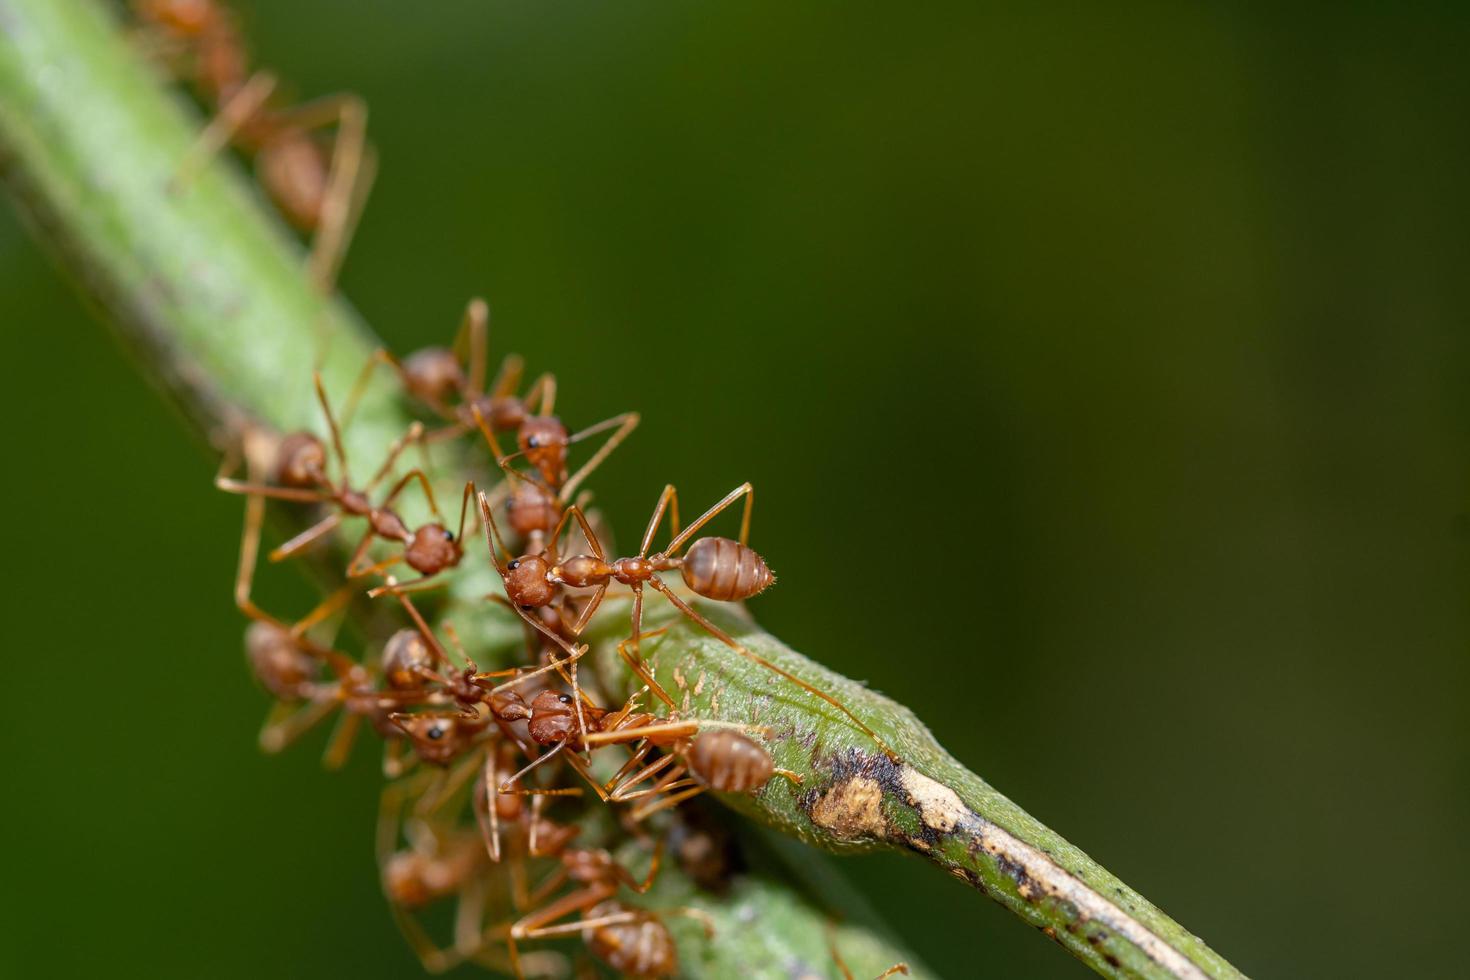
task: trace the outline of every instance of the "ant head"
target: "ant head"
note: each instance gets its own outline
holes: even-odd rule
[[[392,716],[392,721],[413,742],[414,750],[421,760],[432,765],[447,765],[461,754],[468,745],[473,733],[462,722],[461,716],[451,713],[430,712],[417,714],[399,713]]]
[[[523,608],[534,609],[550,604],[556,596],[556,587],[546,579],[551,566],[542,555],[524,555],[508,563],[504,573],[504,579],[507,595],[511,602]]]
[[[558,488],[566,479],[565,466],[569,436],[567,429],[558,418],[551,416],[530,416],[525,419],[518,431],[517,437],[519,449],[529,462],[538,470],[546,484]]]
[[[254,620],[246,629],[245,646],[247,658],[253,672],[260,682],[272,695],[283,700],[292,701],[301,699],[306,688],[317,675],[318,661],[293,640],[288,631],[272,623]]]
[[[565,741],[577,732],[577,712],[575,699],[570,695],[547,689],[539,693],[532,701],[528,731],[532,739],[540,744],[549,745]],[[590,716],[590,706],[584,705],[584,717]]]
[[[305,432],[295,432],[284,437],[278,445],[273,477],[276,483],[283,486],[298,488],[313,488],[319,486],[324,479],[326,460],[325,446],[315,435]]]
[[[450,567],[457,566],[462,557],[462,548],[452,532],[441,524],[431,523],[421,527],[415,532],[404,553],[405,560],[414,569],[424,575],[431,575]]]
[[[547,689],[539,693],[532,701],[528,733],[536,743],[549,745],[576,738],[578,734],[578,716],[576,700],[570,695]],[[598,723],[607,712],[584,703],[582,707],[582,717],[589,731],[598,731]]]
[[[404,384],[413,397],[430,405],[441,404],[463,390],[466,383],[462,368],[451,350],[441,347],[428,347],[413,353],[403,360],[401,367]]]
[[[539,484],[523,479],[512,479],[513,489],[506,502],[507,519],[512,530],[523,538],[534,532],[548,532],[556,525],[561,515],[555,500]]]
[[[213,24],[217,11],[213,0],[135,0],[134,6],[140,18],[156,23],[166,29],[182,36],[191,37],[201,34]]]
[[[382,657],[382,671],[387,684],[395,690],[419,690],[425,686],[425,674],[434,668],[433,652],[421,633],[417,629],[405,628],[394,633],[384,646]]]

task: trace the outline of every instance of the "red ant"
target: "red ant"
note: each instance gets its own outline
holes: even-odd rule
[[[447,798],[443,791],[422,777],[391,784],[383,792],[377,832],[377,853],[384,891],[397,924],[426,969],[437,974],[471,958],[508,973],[513,967],[505,958],[492,958],[491,931],[485,923],[489,866],[485,849],[474,830],[463,829],[435,817]],[[456,900],[452,941],[446,946],[437,945],[417,915],[433,903],[452,897]],[[405,815],[405,804],[410,797],[416,799],[413,808]],[[400,835],[407,840],[409,847],[399,847]]]
[[[642,632],[643,589],[646,585],[661,593],[684,615],[745,658],[777,674],[838,709],[893,759],[898,757],[877,734],[840,701],[745,647],[678,596],[660,577],[659,572],[678,569],[686,586],[697,595],[718,601],[740,601],[757,595],[776,580],[762,557],[747,545],[754,488],[748,482],[732,491],[682,531],[678,530],[677,491],[673,485],[666,485],[645,532],[637,557],[608,560],[596,535],[577,505],[570,506],[552,534],[547,552],[523,555],[502,565],[500,556],[504,549],[485,493],[478,493],[479,508],[489,536],[492,560],[504,583],[508,599],[525,622],[562,644],[566,641],[528,612],[554,603],[564,587],[596,589],[569,629],[579,636],[603,600],[612,581],[629,586],[633,591],[631,653],[620,643],[618,653],[651,691],[672,709],[675,702],[644,666],[638,650]],[[691,539],[708,522],[743,496],[745,501],[739,541],[718,537]],[[594,554],[559,559],[555,545],[569,517],[576,519]],[[666,548],[650,556],[650,546],[666,512],[670,512],[676,535]],[[688,545],[688,553],[680,558],[679,554]]]
[[[488,354],[488,305],[479,297],[469,300],[452,348],[428,346],[400,360],[385,349],[377,349],[353,387],[344,416],[349,419],[374,368],[381,363],[393,368],[406,392],[450,424],[423,437],[429,443],[456,438],[479,427],[501,466],[523,456],[538,471],[547,500],[570,499],[575,490],[639,424],[640,414],[627,411],[572,434],[553,413],[557,389],[554,375],[540,374],[524,396],[517,395],[524,364],[515,354],[505,356],[487,392],[484,377]],[[571,445],[611,429],[615,430],[591,458],[569,477],[567,473],[567,452]],[[518,452],[505,455],[494,433],[515,432]],[[458,354],[464,349],[468,373]]]
[[[191,53],[193,82],[201,97],[218,111],[181,165],[176,182],[182,186],[219,149],[231,142],[255,158],[260,181],[290,224],[314,236],[308,266],[312,277],[324,291],[331,286],[375,176],[376,158],[365,139],[367,109],[361,99],[349,93],[331,96],[289,108],[273,108],[268,102],[278,86],[275,76],[263,70],[247,76],[249,55],[233,14],[217,0],[133,0],[137,17],[173,46]],[[334,126],[337,130],[329,151],[312,132]]]
[[[319,439],[309,433],[295,433],[281,440],[275,468],[276,485],[244,482],[217,476],[215,485],[224,491],[290,501],[335,504],[337,510],[270,553],[272,561],[284,560],[335,529],[345,517],[365,517],[369,527],[349,560],[347,572],[350,578],[381,572],[403,560],[426,579],[458,564],[464,554],[460,545],[472,487],[467,484],[462,502],[458,535],[448,530],[439,511],[430,482],[422,470],[415,468],[398,480],[381,503],[373,504],[370,494],[384,480],[407,445],[420,437],[421,429],[417,423],[391,447],[383,464],[365,487],[353,488],[341,435],[318,374],[314,376],[315,391],[326,420],[340,475],[335,483],[327,476],[325,452]],[[412,481],[418,481],[437,520],[411,531],[391,505]],[[375,538],[400,542],[404,549],[395,557],[373,564],[363,564],[369,546]]]
[[[608,801],[616,803],[651,797],[631,813],[632,820],[637,821],[710,790],[727,793],[748,793],[760,789],[776,774],[800,787],[802,778],[792,771],[776,767],[770,753],[760,743],[736,729],[720,727],[689,733],[690,722],[659,723],[656,719],[640,726],[628,726],[618,731],[590,733],[585,740],[593,745],[644,738],[644,744],[607,783]],[[640,769],[636,768],[656,745],[670,752]],[[658,777],[650,787],[637,788],[653,777]]]
[[[552,894],[569,881],[578,887],[511,923],[506,939],[516,976],[523,976],[517,941],[581,933],[587,937],[589,949],[621,974],[640,977],[673,976],[678,970],[677,953],[670,933],[656,914],[648,910],[628,908],[613,899],[624,885],[639,894],[647,893],[658,872],[663,844],[656,845],[646,877],[639,881],[604,849],[566,847],[559,855],[562,866],[537,889],[533,901]],[[706,914],[691,907],[664,911],[663,915],[685,915],[703,921],[707,935],[713,936],[713,926]],[[578,921],[557,924],[558,920],[575,913],[582,915]]]
[[[631,697],[619,711],[608,711],[590,703],[583,705],[580,720],[572,696],[547,689],[538,694],[527,708],[521,701],[518,714],[528,718],[527,733],[534,743],[551,747],[514,774],[499,780],[497,793],[516,793],[511,787],[530,772],[567,750],[617,742],[640,741],[644,743],[610,779],[599,785],[576,755],[566,755],[567,762],[586,778],[603,801],[617,803],[655,796],[632,813],[634,822],[710,789],[722,792],[750,792],[763,786],[775,774],[800,785],[802,777],[788,770],[776,768],[769,753],[759,743],[729,727],[700,731],[713,723],[690,720],[667,720],[634,711],[638,696]],[[639,769],[654,747],[672,752]],[[642,783],[664,773],[651,787],[638,789]],[[669,768],[681,756],[683,763]]]

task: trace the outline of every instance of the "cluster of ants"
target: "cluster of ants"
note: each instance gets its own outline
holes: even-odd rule
[[[749,650],[692,606],[691,598],[735,603],[756,596],[775,581],[764,559],[747,545],[754,489],[745,483],[681,528],[676,488],[663,489],[635,556],[610,558],[581,486],[640,422],[632,411],[573,432],[555,414],[556,380],[543,373],[521,394],[523,364],[511,354],[487,384],[488,312],[482,300],[471,300],[453,346],[428,348],[401,359],[381,349],[370,360],[338,413],[315,378],[328,441],[308,432],[246,436],[247,479],[235,479],[240,453],[228,458],[215,484],[247,500],[234,600],[251,621],[244,645],[252,672],[275,701],[259,736],[266,751],[280,751],[335,713],[339,718],[324,755],[328,766],[342,765],[363,722],[384,740],[384,791],[377,837],[382,885],[397,922],[426,968],[436,972],[470,961],[517,975],[561,973],[565,961],[553,950],[520,950],[534,940],[581,936],[590,955],[628,977],[670,976],[679,968],[666,917],[685,916],[714,927],[697,908],[647,909],[619,897],[652,888],[668,841],[694,880],[709,880],[708,856],[721,850],[694,831],[682,805],[702,792],[752,793],[779,777],[800,785],[798,774],[776,767],[757,727],[686,717],[644,662],[641,642],[665,630],[643,631],[644,591],[657,591],[684,616],[737,652],[839,710],[887,752],[887,746],[839,701]],[[216,0],[132,0],[140,29],[215,113],[178,175],[184,181],[227,144],[255,157],[262,184],[290,222],[313,236],[308,270],[319,287],[330,288],[375,170],[361,100],[344,94],[297,106],[278,106],[276,76],[254,70],[234,16]],[[480,671],[448,622],[437,634],[412,597],[442,584],[465,560],[465,528],[470,518],[481,527],[504,594],[491,596],[521,618],[526,636],[524,664],[503,670]],[[269,553],[273,562],[301,555],[361,519],[362,533],[342,572],[344,582],[307,614],[292,621],[269,614],[252,599],[267,499],[314,509],[319,519]],[[395,441],[367,482],[354,482],[342,434],[374,373],[386,365],[422,416]],[[631,596],[631,630],[617,650],[639,688],[616,708],[600,702],[582,684],[577,667],[590,648],[581,638],[613,587]],[[484,441],[503,478],[488,492],[467,482],[454,531],[439,509],[430,476],[429,446],[465,438]],[[350,604],[371,598],[402,609],[401,626],[372,655],[357,659],[336,648],[335,632]],[[596,819],[558,820],[551,811],[588,791],[607,806]],[[698,536],[708,523],[736,503],[744,504],[739,538]],[[434,519],[414,527],[400,514],[400,501],[416,487]],[[436,941],[425,914],[452,905],[449,941]],[[568,472],[572,446],[601,435],[601,444],[574,472]],[[399,462],[416,447],[425,463],[398,475]],[[652,544],[667,517],[673,538],[656,552]],[[662,703],[662,714],[640,707],[646,697]],[[647,858],[641,877],[624,861]],[[517,448],[506,454],[499,440],[512,435]],[[851,978],[834,946],[834,962]]]
[[[325,751],[328,765],[341,765],[363,721],[385,740],[385,790],[378,836],[383,886],[401,927],[426,967],[437,972],[469,959],[522,976],[548,967],[548,955],[522,955],[520,945],[538,939],[581,934],[591,954],[626,976],[653,977],[677,973],[677,952],[663,919],[676,914],[710,922],[693,907],[653,911],[623,903],[621,891],[647,892],[656,877],[670,824],[649,820],[707,790],[749,794],[778,776],[800,785],[798,774],[776,767],[756,727],[686,717],[644,662],[639,642],[665,630],[642,630],[645,588],[661,593],[679,612],[739,653],[846,712],[835,699],[751,651],[693,607],[685,596],[728,602],[754,597],[775,580],[763,558],[747,545],[753,490],[744,483],[681,529],[675,488],[664,488],[635,556],[610,558],[577,490],[640,421],[628,412],[572,433],[554,414],[555,380],[544,374],[522,396],[520,359],[510,356],[486,386],[487,308],[476,299],[469,304],[454,348],[423,349],[401,360],[380,350],[366,366],[339,421],[318,375],[315,384],[329,439],[303,431],[272,439],[271,460],[245,480],[235,479],[228,459],[216,486],[248,498],[234,598],[249,618],[245,649],[253,672],[276,701],[261,732],[262,746],[277,752],[336,711],[341,717]],[[449,624],[440,640],[412,596],[439,584],[465,560],[465,527],[472,514],[480,525],[505,594],[490,596],[523,620],[527,641],[524,665],[496,671],[480,671]],[[345,583],[295,622],[269,615],[252,598],[267,498],[326,509],[322,517],[270,553],[276,562],[300,554],[351,519],[363,519],[362,534],[345,567]],[[380,365],[391,367],[406,395],[434,420],[413,422],[366,482],[354,484],[342,433],[363,388]],[[425,467],[392,478],[405,451],[467,436],[483,439],[504,477],[492,492],[465,484],[456,530],[443,517]],[[581,636],[614,585],[631,594],[631,632],[616,648],[640,688],[616,708],[601,705],[581,684],[576,668],[589,649]],[[358,661],[316,636],[362,596],[396,602],[409,624],[389,635],[376,658]],[[582,828],[548,814],[558,797],[581,796],[588,790],[612,809],[608,830],[649,849],[646,872],[638,877],[609,848],[578,845]],[[416,913],[446,898],[456,900],[452,941],[438,945]],[[738,502],[744,503],[739,539],[700,535],[706,524]],[[404,492],[417,486],[433,519],[415,528],[396,509]],[[567,467],[572,446],[603,433],[607,438],[574,473]],[[554,862],[554,870],[531,888],[526,868],[542,858]],[[674,537],[657,552],[652,544],[667,517]],[[663,704],[662,715],[639,707],[649,695]],[[491,909],[509,903],[511,917],[492,922]],[[611,750],[623,753],[613,766],[594,761]],[[488,892],[494,881],[507,885],[499,903]],[[506,454],[499,440],[510,433],[518,448]],[[573,531],[587,547],[572,554]],[[518,541],[522,554],[513,558],[506,541]],[[682,589],[663,578],[676,571]]]

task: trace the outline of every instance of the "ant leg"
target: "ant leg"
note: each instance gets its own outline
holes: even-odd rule
[[[712,519],[743,495],[746,499],[741,528],[740,544],[747,544],[754,490],[752,484],[746,482],[728,494],[676,536],[663,553],[669,556],[675,555],[690,538]]]
[[[396,779],[403,775],[414,759],[405,755],[403,743],[401,740],[391,739],[385,742],[384,751],[381,766],[383,776],[387,779]]]
[[[338,94],[315,100],[274,114],[272,122],[279,131],[308,131],[336,127],[318,227],[313,237],[308,269],[313,280],[323,292],[329,291],[376,169],[376,162],[366,143],[367,107],[360,97],[350,94]]]
[[[390,907],[397,926],[419,960],[425,971],[432,973],[443,973],[461,962],[462,958],[457,951],[452,951],[439,947],[430,937],[416,916],[397,904],[390,901]]]
[[[557,382],[554,374],[544,373],[535,379],[522,401],[528,407],[534,399],[538,402],[536,414],[544,416],[553,414],[557,391]]]
[[[375,539],[375,533],[370,527],[364,534],[350,556],[346,569],[346,574],[349,579],[361,578],[384,570],[397,562],[401,556],[375,564],[363,565],[364,560],[370,560],[367,554],[367,550]],[[369,592],[369,598],[375,598],[375,589]]]
[[[639,424],[641,417],[638,412],[628,412],[596,424],[569,437],[568,443],[574,443],[612,427],[616,426],[615,430],[586,463],[581,466],[567,481],[562,488],[560,498],[564,500],[571,498],[576,489],[617,447]]]
[[[619,784],[609,792],[609,799],[613,802],[625,802],[643,795],[648,792],[657,790],[657,783],[652,790],[637,791],[636,787],[670,768],[675,763],[675,757],[671,755],[661,755],[658,759],[623,778]],[[651,744],[647,745],[631,758],[619,772],[623,772],[646,756],[647,750],[652,748]],[[678,779],[682,772],[678,772],[679,767],[675,766],[677,774],[674,778]]]
[[[425,639],[437,664],[453,666],[447,654],[434,633],[415,606],[402,590],[397,589],[397,582],[390,577],[388,588],[398,600],[410,617],[421,636]]]
[[[386,348],[378,348],[372,354],[357,378],[341,410],[341,424],[344,429],[349,427],[373,373],[379,365],[385,365],[392,369],[403,387],[407,390],[407,381],[401,361]],[[456,417],[454,411],[437,399],[432,400],[420,399],[434,413],[447,420],[452,420]]]
[[[408,429],[391,444],[381,465],[361,491],[365,495],[371,493],[389,474],[403,452],[410,444],[417,443],[422,447],[423,425],[416,421],[411,423]]]
[[[322,765],[330,771],[341,769],[347,762],[361,722],[361,715],[344,710],[333,730],[323,754]]]
[[[187,188],[203,169],[261,109],[277,85],[276,77],[268,71],[257,71],[226,100],[215,117],[207,124],[186,152],[169,185],[170,191],[177,192]]]
[[[261,536],[265,501],[263,497],[253,494],[247,497],[246,510],[235,583],[234,596],[236,607],[249,618],[286,630],[285,624],[258,607],[251,598]]]
[[[589,522],[579,504],[572,504],[563,513],[550,539],[552,556],[559,554],[558,547],[560,539],[569,518],[575,519],[595,557],[603,561],[607,559],[599,538]]]
[[[282,751],[321,721],[337,707],[336,700],[316,700],[299,709],[283,702],[278,702],[268,715],[258,737],[260,749],[270,755]]]
[[[269,555],[271,562],[278,562],[290,558],[333,530],[341,523],[341,514],[333,513],[324,518],[316,524],[274,549]]]
[[[510,934],[513,938],[522,939],[561,934],[582,929],[584,920],[558,927],[549,925],[570,914],[583,911],[616,894],[616,886],[598,883],[590,885],[567,894],[518,920],[511,926]]]
[[[652,541],[666,511],[672,506],[675,526],[677,523],[677,490],[673,484],[666,484],[645,531],[637,558],[646,558]]]
[[[631,815],[633,821],[642,821],[653,814],[665,809],[675,806],[707,791],[707,787],[700,785],[695,786],[643,805],[634,810]]]
[[[484,393],[484,387],[488,342],[489,307],[482,297],[472,297],[467,303],[461,318],[461,322],[452,345],[453,353],[469,366],[465,388],[461,393],[462,399],[471,400]],[[497,385],[500,379],[497,375]]]
[[[577,618],[568,628],[574,636],[580,636],[603,601],[609,587],[608,583],[603,583],[597,587],[589,601],[584,605]]]
[[[480,767],[479,759],[471,755],[448,770],[440,770],[434,784],[432,793],[426,791],[415,805],[414,814],[416,818],[424,818],[434,813],[463,788],[464,784],[475,776]]]
[[[560,673],[562,667],[579,659],[587,652],[588,647],[584,645],[574,649],[567,657],[560,659],[554,659],[544,666],[520,673],[511,680],[503,683],[491,689],[490,695],[518,686],[533,677],[555,670]],[[548,635],[552,636],[567,649],[565,642],[548,631]],[[523,617],[541,629],[546,628],[528,619]]]
[[[389,507],[397,497],[412,482],[416,480],[420,483],[431,510],[441,525],[445,523],[442,513],[438,507],[431,483],[422,469],[415,468],[404,475],[392,488],[382,504],[383,508]]]
[[[630,782],[631,775],[635,769],[642,764],[647,755],[653,748],[652,744],[645,742],[629,758],[603,785],[603,790],[609,794],[610,798],[616,798],[619,789],[625,784]],[[660,757],[660,762],[666,757]]]
[[[475,403],[470,406],[471,413],[480,432],[485,440],[498,464],[505,455],[493,430],[484,416],[479,404]]]
[[[328,427],[334,452],[340,466],[340,480],[345,484],[350,474],[340,428],[328,401],[320,371],[313,371],[314,391]]]
[[[653,723],[614,731],[590,732],[586,737],[589,743],[599,745],[639,740],[654,735],[669,735],[679,737],[690,737],[699,733],[700,722],[692,720]],[[709,722],[705,722],[711,727],[728,727],[741,730],[744,726],[739,725],[719,725]]]
[[[502,360],[495,376],[491,381],[488,393],[492,398],[506,398],[514,396],[524,374],[524,360],[520,355],[508,352]]]
[[[471,879],[460,892],[456,907],[453,948],[456,963],[474,955],[483,944],[485,891],[483,879],[477,876]]]
[[[838,700],[743,646],[695,610],[655,577],[648,581],[685,615],[743,657],[781,676],[841,711],[852,723],[874,741],[881,750],[894,762],[900,761],[900,757],[881,737]]]
[[[483,814],[477,806],[475,811],[487,853],[491,861],[498,863],[501,857],[501,846],[499,820],[496,800],[499,782],[495,751],[490,750],[485,753],[483,769],[479,783],[485,803],[485,810]],[[495,791],[491,790],[492,785],[496,787]]]
[[[909,975],[909,968],[907,962],[902,962],[894,964],[876,977],[875,980],[886,980],[886,978],[896,973],[900,973],[906,976]]]
[[[507,793],[512,786],[534,769],[558,755],[566,746],[566,742],[559,742],[556,747],[540,755],[520,770],[505,780],[501,781],[497,788],[497,793]]]
[[[349,603],[355,595],[356,590],[349,586],[344,586],[322,600],[316,607],[290,627],[289,634],[293,640],[302,638],[306,632],[319,623],[329,618]]]
[[[830,954],[834,964],[840,971],[845,980],[855,980],[851,970],[842,956],[838,947],[835,923],[829,918],[826,925],[827,938]]]
[[[675,702],[669,694],[647,669],[641,657],[640,645],[643,604],[643,590],[641,582],[633,586],[634,598],[632,608],[632,633],[628,641],[619,642],[617,650],[620,656],[656,697],[665,703],[671,709],[675,708]],[[633,644],[631,653],[627,648],[628,643]],[[652,583],[659,581],[654,577],[648,581]]]
[[[255,484],[227,478],[217,478],[214,483],[217,489],[230,493],[255,496],[286,501],[304,503],[320,503],[331,499],[332,494],[326,491],[272,486],[268,484]]]

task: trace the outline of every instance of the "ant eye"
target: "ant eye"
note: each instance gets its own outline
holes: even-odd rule
[[[519,559],[515,559],[508,563],[507,568],[509,570],[515,570],[519,568],[521,563]]]
[[[455,539],[454,533],[446,530],[442,533],[444,533],[444,537],[446,541],[452,543]]]
[[[439,740],[443,738],[445,734],[445,729],[441,726],[437,725],[430,728],[426,733],[428,738],[432,740]]]
[[[541,444],[541,440],[539,436],[535,435],[530,435],[527,440],[527,447],[532,449],[539,448]]]
[[[558,700],[563,704],[571,704],[572,699],[568,694],[562,694],[558,696]]]

